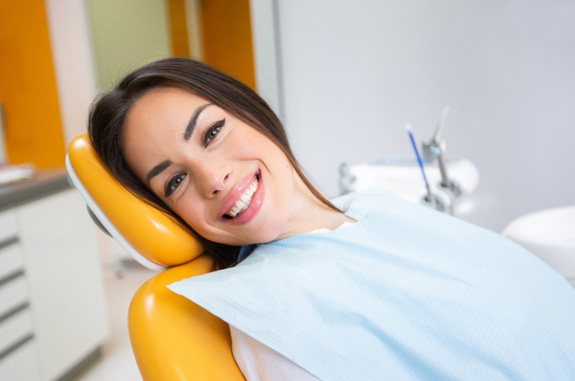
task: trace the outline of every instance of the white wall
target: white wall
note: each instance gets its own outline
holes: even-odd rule
[[[481,176],[480,185],[475,194],[476,208],[466,219],[499,232],[513,217],[538,209],[575,203],[575,33],[575,0],[492,0],[488,1],[362,0],[352,1],[338,0],[278,0],[283,84],[284,120],[297,155],[311,177],[330,197],[338,193],[338,165],[343,161],[355,163],[373,160],[388,154],[412,154],[402,126],[409,120],[420,140],[431,136],[443,106],[450,105],[451,111],[444,133],[448,146],[448,156],[469,158],[477,165]]]
[[[52,50],[57,81],[57,86],[66,146],[70,143],[73,138],[79,134],[86,132],[88,113],[89,107],[96,94],[96,86],[90,38],[86,24],[87,18],[84,1],[72,0],[46,0],[46,5]]]
[[[281,83],[280,58],[279,27],[277,11],[277,5],[275,0],[250,0],[250,9],[254,54],[254,64],[256,80],[257,92],[270,106],[278,116],[283,117],[281,101]]]

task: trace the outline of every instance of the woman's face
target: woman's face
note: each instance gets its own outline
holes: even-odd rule
[[[288,235],[293,217],[292,212],[300,184],[299,178],[283,152],[265,136],[219,107],[187,91],[172,87],[159,87],[147,92],[133,104],[126,118],[123,131],[124,151],[128,164],[140,179],[177,214],[199,234],[212,241],[232,245],[267,242]]]

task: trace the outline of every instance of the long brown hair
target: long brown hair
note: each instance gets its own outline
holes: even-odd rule
[[[167,205],[136,177],[126,162],[123,151],[122,132],[126,116],[134,102],[149,90],[158,87],[169,86],[182,88],[206,100],[230,113],[267,137],[281,149],[305,184],[318,199],[330,208],[337,210],[311,183],[303,172],[292,152],[284,128],[275,114],[263,99],[251,89],[242,83],[200,62],[182,58],[168,58],[148,64],[127,75],[117,86],[97,99],[93,104],[90,113],[88,131],[92,142],[98,154],[114,175],[125,187],[148,202],[181,220]],[[206,254],[214,259],[214,269],[226,268],[236,263],[239,248],[208,241],[202,238]]]

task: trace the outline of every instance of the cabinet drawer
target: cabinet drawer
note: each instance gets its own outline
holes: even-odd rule
[[[17,223],[16,214],[11,211],[0,213],[0,243],[6,240],[17,236]]]
[[[0,285],[0,317],[13,310],[28,303],[28,297],[26,280],[24,276],[20,276]]]
[[[0,359],[0,380],[36,381],[40,380],[39,374],[40,374],[38,366],[37,350],[35,341],[32,339],[9,354],[1,358]]]
[[[0,353],[5,353],[21,341],[33,334],[31,313],[29,308],[26,309],[18,312],[18,313],[0,321]]]
[[[0,283],[8,276],[18,272],[22,270],[24,266],[22,253],[20,245],[18,241],[11,240],[7,246],[2,246],[0,240]]]

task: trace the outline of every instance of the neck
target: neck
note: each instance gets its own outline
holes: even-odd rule
[[[298,190],[294,198],[292,208],[293,211],[290,220],[290,225],[288,230],[282,234],[282,238],[301,233],[309,232],[315,230],[325,228],[332,230],[336,229],[346,221],[353,222],[351,218],[347,217],[343,212],[334,209],[322,202],[301,180],[295,183]]]

